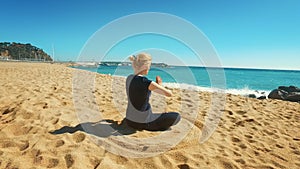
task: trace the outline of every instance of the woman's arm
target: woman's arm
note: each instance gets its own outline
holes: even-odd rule
[[[156,78],[156,82],[154,82],[152,81],[149,86],[148,89],[157,93],[164,95],[168,97],[172,96],[172,92],[161,85],[162,83],[162,81],[160,77],[158,75]]]

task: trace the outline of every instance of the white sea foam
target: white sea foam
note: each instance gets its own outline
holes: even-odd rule
[[[239,89],[226,89],[226,93],[228,93],[236,95],[249,96],[249,94],[253,94],[257,97],[264,96],[266,96],[266,98],[271,91],[261,90],[255,90],[249,89],[246,87],[247,88]]]
[[[163,83],[164,86],[171,88],[175,88],[179,89],[177,88],[183,89],[196,91],[200,91],[215,92],[223,92],[223,90],[215,88],[203,87],[198,86],[184,83]]]
[[[214,92],[219,92],[231,94],[245,96],[249,96],[249,94],[253,94],[257,97],[264,96],[269,96],[267,95],[271,92],[270,91],[260,90],[253,90],[246,87],[242,89],[222,89],[207,87],[196,86],[194,85],[182,83],[163,83],[164,86],[171,88],[177,88],[196,91]]]

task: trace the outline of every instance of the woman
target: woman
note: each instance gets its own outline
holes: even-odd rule
[[[143,130],[158,131],[167,130],[171,126],[177,124],[180,119],[180,115],[178,113],[174,112],[155,114],[152,113],[151,105],[149,103],[149,99],[151,95],[151,91],[170,97],[173,93],[171,91],[163,87],[161,78],[158,75],[156,78],[156,82],[150,80],[144,76],[148,74],[151,64],[151,56],[146,53],[141,53],[136,56],[132,56],[129,58],[132,62],[132,66],[134,70],[134,74],[128,76],[126,80],[126,91],[128,99],[128,103],[126,113],[126,119],[127,125],[138,130]]]

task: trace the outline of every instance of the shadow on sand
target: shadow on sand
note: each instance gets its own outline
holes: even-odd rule
[[[129,135],[137,132],[136,131],[136,130],[126,125],[126,123],[123,119],[119,125],[118,122],[119,121],[109,120],[111,119],[107,119],[97,122],[89,122],[81,123],[75,126],[76,127],[65,126],[61,128],[54,131],[49,132],[52,134],[58,135],[57,134],[71,133],[75,133],[77,131],[81,131],[90,134],[100,137],[118,136],[125,135]]]

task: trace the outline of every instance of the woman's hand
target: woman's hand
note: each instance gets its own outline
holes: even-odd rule
[[[162,85],[162,80],[160,76],[156,76],[156,83],[160,85]]]

